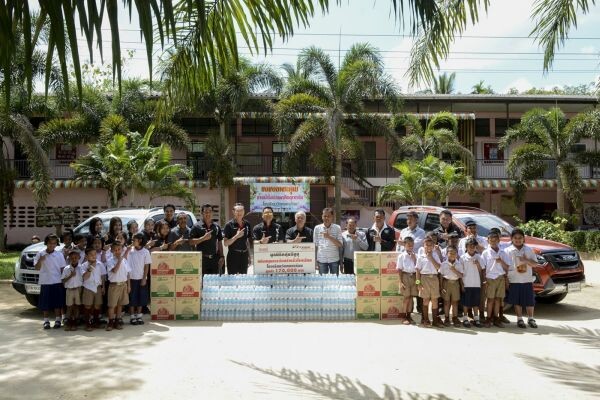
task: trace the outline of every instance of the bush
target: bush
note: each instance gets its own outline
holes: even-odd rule
[[[517,218],[518,226],[520,228],[524,231],[526,235],[563,243],[567,243],[569,240],[569,232],[565,232],[564,227],[567,222],[564,218],[555,217],[553,222],[545,220],[532,220],[524,223]]]
[[[598,231],[586,231],[585,251],[590,252],[596,251],[600,250],[600,232]]]
[[[566,232],[567,239],[566,243],[578,251],[586,251],[586,243],[587,237],[589,232],[583,231],[575,231],[571,232]]]

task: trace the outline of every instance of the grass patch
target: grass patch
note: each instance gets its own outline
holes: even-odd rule
[[[12,279],[14,274],[14,266],[20,255],[20,252],[8,252],[4,253],[0,253],[0,279]]]

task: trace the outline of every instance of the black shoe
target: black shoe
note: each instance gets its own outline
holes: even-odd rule
[[[478,328],[481,328],[482,326],[481,322],[478,320],[474,320],[473,325]]]
[[[56,320],[53,326],[53,329],[60,329],[61,327],[61,322],[60,320]]]
[[[538,328],[538,326],[535,320],[535,319],[532,318],[528,320],[528,325],[532,328]]]
[[[463,321],[463,326],[467,328],[470,328],[471,326],[470,322],[468,319]]]
[[[520,329],[521,328],[525,329],[527,327],[524,321],[520,319],[517,321],[517,325]]]
[[[50,323],[49,321],[45,321],[43,324],[43,329],[45,329],[46,330],[51,328]]]
[[[144,325],[144,322],[142,318],[137,318],[137,324],[140,325]]]
[[[131,319],[130,320],[130,324],[132,325],[136,325],[138,324],[138,320],[135,318]]]
[[[510,324],[510,320],[507,320],[509,319],[505,317],[507,316],[502,315],[500,318],[500,320],[501,322],[506,324]]]

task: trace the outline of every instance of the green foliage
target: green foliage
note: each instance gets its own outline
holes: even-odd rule
[[[434,94],[452,94],[455,90],[455,80],[456,74],[454,72],[450,74],[444,73],[440,75],[436,78],[434,78],[432,90]]]
[[[568,222],[567,218],[559,217],[554,217],[553,221],[541,220],[533,220],[526,222],[524,222],[515,216],[514,218],[517,222],[519,228],[523,229],[526,235],[554,241],[562,243],[569,243],[569,234],[565,231],[565,227]]]
[[[0,279],[12,279],[14,274],[14,267],[16,262],[20,256],[20,252],[0,252]]]
[[[600,251],[600,232],[596,231],[588,231],[587,233],[586,231],[585,251],[589,252]]]
[[[585,251],[586,247],[586,243],[588,235],[591,232],[585,231],[574,231],[570,232],[566,232],[567,243],[575,249],[579,251]]]

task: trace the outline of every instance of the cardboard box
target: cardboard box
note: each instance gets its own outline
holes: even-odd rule
[[[402,308],[402,296],[396,296],[392,297],[381,297],[381,320],[390,320],[399,319]]]
[[[381,275],[381,296],[383,297],[396,296],[400,296],[399,287],[400,281],[398,273],[394,275]]]
[[[152,298],[175,297],[176,285],[175,276],[165,275],[157,275],[151,277],[151,289],[150,293]]]
[[[200,312],[200,298],[187,298],[176,298],[175,303],[175,320],[198,320]]]
[[[175,320],[175,298],[153,298],[151,304],[151,320]]]
[[[357,275],[357,293],[359,297],[379,297],[381,294],[381,280],[379,275]]]
[[[358,275],[366,274],[371,275],[380,275],[380,258],[379,253],[373,252],[354,252],[354,265],[355,273]]]
[[[166,252],[158,251],[151,254],[152,259],[151,270],[151,275],[175,275],[176,252]]]
[[[381,252],[380,255],[380,270],[381,275],[391,275],[398,274],[398,271],[396,269],[398,255],[401,253],[395,252]]]
[[[177,275],[200,275],[202,272],[202,252],[178,252],[175,257],[175,269]]]
[[[175,278],[175,287],[176,297],[200,297],[200,276],[196,275],[177,275]]]
[[[356,313],[357,319],[378,320],[380,319],[380,298],[376,297],[365,297],[361,298],[356,298]]]

